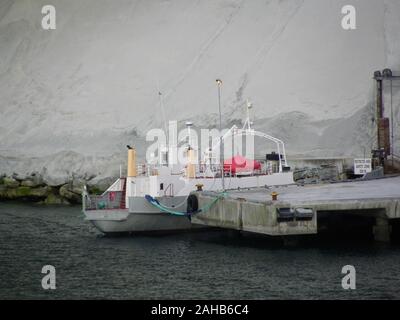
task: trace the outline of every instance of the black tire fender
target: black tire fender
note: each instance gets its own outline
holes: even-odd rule
[[[199,208],[198,203],[198,199],[196,195],[195,194],[191,194],[188,196],[187,203],[187,213],[192,213],[197,212]]]

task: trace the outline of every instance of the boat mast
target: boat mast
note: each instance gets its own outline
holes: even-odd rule
[[[191,128],[193,125],[193,123],[189,121],[188,120],[185,124],[187,128],[188,132],[188,145],[189,149],[192,148],[191,139]]]
[[[216,81],[218,88],[218,96],[219,116],[219,121],[220,141],[220,164],[221,168],[222,186],[223,190],[225,190],[224,170],[224,148],[223,144],[222,127],[222,122],[221,103],[221,92],[222,80],[218,79]]]
[[[246,115],[247,113],[245,124],[244,122],[243,130],[247,129],[246,128],[246,125],[248,130],[251,130],[251,125],[250,114],[250,110],[253,106],[251,102],[250,102],[248,98],[246,101]]]
[[[160,108],[162,113],[162,115],[164,124],[164,128],[166,140],[166,145],[165,147],[167,151],[166,150],[166,155],[167,167],[169,164],[169,133],[168,129],[166,116],[163,101],[162,93],[159,89],[158,91]],[[161,149],[160,152],[162,152]]]

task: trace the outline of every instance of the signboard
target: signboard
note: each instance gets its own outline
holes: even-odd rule
[[[354,174],[357,175],[363,175],[372,171],[372,163],[371,159],[354,159]]]

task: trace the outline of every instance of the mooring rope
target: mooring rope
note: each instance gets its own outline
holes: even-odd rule
[[[218,201],[226,196],[226,192],[222,192],[211,202],[194,212],[183,212],[175,211],[163,205],[156,199],[149,195],[145,195],[145,198],[150,204],[159,209],[163,212],[178,216],[191,216],[198,213],[202,212],[206,212],[210,210]]]

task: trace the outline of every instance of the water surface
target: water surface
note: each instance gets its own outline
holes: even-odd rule
[[[159,236],[103,237],[91,225],[85,221],[79,207],[47,207],[24,204],[0,203],[0,299],[147,299],[314,299],[400,299],[400,247],[376,245],[371,243],[331,245],[320,244],[316,241],[295,247],[285,247],[265,237],[244,236],[234,232],[216,230],[203,232]],[[357,272],[357,290],[347,292],[341,288],[342,266],[355,265]],[[42,265],[53,265],[56,269],[57,289],[48,291],[41,289]]]

